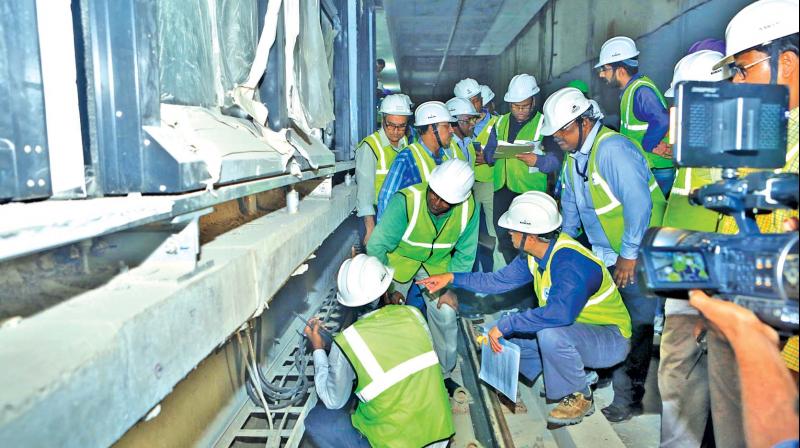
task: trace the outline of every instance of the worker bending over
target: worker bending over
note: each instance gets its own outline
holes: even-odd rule
[[[358,146],[356,153],[357,209],[357,216],[363,218],[364,228],[364,245],[367,242],[374,228],[377,202],[380,191],[390,167],[398,153],[407,146],[407,140],[405,135],[409,118],[412,114],[404,95],[396,94],[387,96],[381,101],[380,112],[382,117],[381,128],[363,139]]]
[[[623,361],[628,353],[631,330],[630,318],[610,274],[601,260],[565,233],[559,233],[562,220],[555,201],[544,192],[527,192],[515,198],[508,211],[501,216],[499,226],[509,230],[513,244],[521,253],[508,266],[494,273],[445,273],[422,280],[418,283],[434,293],[449,284],[472,291],[493,294],[503,293],[532,282],[540,307],[501,318],[488,334],[493,351],[501,351],[499,337],[506,337],[521,348],[520,373],[532,381],[543,372],[547,399],[559,401],[546,418],[551,425],[577,424],[594,411],[590,377],[586,373],[584,367],[599,368],[610,367]]]
[[[403,189],[391,199],[367,246],[368,254],[374,256],[394,269],[392,288],[393,303],[398,303],[406,297],[414,279],[420,280],[434,274],[449,272],[469,272],[474,264],[478,234],[478,218],[477,207],[471,193],[474,180],[474,174],[470,165],[460,160],[450,160],[435,168],[430,176],[430,184],[421,183]],[[433,343],[444,373],[446,386],[451,394],[459,386],[449,377],[456,365],[457,335],[456,313],[458,306],[457,298],[452,291],[435,294],[424,290],[423,297],[427,306],[427,316],[433,338]]]
[[[313,347],[315,389],[324,407],[318,405],[305,417],[306,436],[319,447],[401,447],[416,448],[425,446],[444,448],[455,433],[449,401],[436,355],[432,348],[430,333],[422,315],[415,307],[388,305],[364,316],[336,336],[329,355],[325,354],[319,319],[310,321],[304,331]],[[342,263],[338,276],[338,302],[346,307],[361,307],[386,296],[394,272],[374,257],[361,254]],[[350,400],[355,380],[355,393],[360,402],[351,417],[345,406]]]
[[[420,183],[427,183],[432,170],[444,161],[455,158],[450,149],[450,144],[452,135],[451,116],[445,104],[437,101],[430,101],[419,105],[415,111],[415,126],[417,130],[419,141],[411,144],[397,155],[390,168],[378,197],[378,219],[379,221],[393,195],[404,188]]]
[[[640,243],[648,226],[661,225],[665,204],[664,197],[649,169],[641,148],[629,139],[603,126],[597,119],[590,102],[577,88],[562,88],[549,97],[544,106],[544,122],[542,133],[553,137],[562,150],[569,153],[562,175],[564,182],[561,205],[564,218],[564,232],[576,238],[582,226],[594,252],[604,263],[614,277],[632,321],[631,352],[624,365],[615,369],[613,374],[614,398],[612,405],[602,410],[608,421],[620,421],[630,418],[634,410],[640,410],[652,351],[653,323],[657,301],[644,295],[636,284],[635,268]]]

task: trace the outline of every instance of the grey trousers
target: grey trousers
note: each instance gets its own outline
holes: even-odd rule
[[[427,290],[421,290],[427,309],[427,319],[432,338],[433,346],[438,358],[445,378],[449,378],[456,365],[457,359],[457,337],[458,333],[457,320],[457,312],[448,305],[442,305],[441,308],[437,308],[438,299],[444,294],[455,294],[451,291],[443,290],[431,295]],[[393,290],[401,293],[406,296],[413,282],[430,276],[421,267],[410,282],[401,283],[393,280],[392,284]]]
[[[702,357],[687,379],[687,375],[696,358],[697,346],[693,332],[696,324],[702,320],[699,315],[667,315],[661,341],[658,381],[662,404],[661,433],[660,447],[691,448],[700,446],[707,422],[707,417],[710,411],[713,419],[715,442],[717,447],[745,447],[745,441],[738,374],[734,353],[728,343],[710,330],[707,335],[708,355]]]

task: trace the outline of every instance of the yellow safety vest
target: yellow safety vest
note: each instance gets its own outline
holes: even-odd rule
[[[377,205],[378,196],[393,161],[399,152],[393,148],[390,143],[384,146],[381,143],[380,131],[376,131],[363,139],[360,143],[359,147],[365,143],[371,150],[376,160],[376,169],[374,185],[375,191],[373,205]],[[407,141],[404,136],[399,142],[399,147],[403,148],[407,145]]]
[[[547,191],[547,175],[541,172],[531,173],[528,166],[524,162],[514,159],[499,159],[495,162],[493,175],[495,192],[505,186],[510,190],[520,194],[529,191]],[[518,131],[515,141],[538,141],[542,140],[541,129],[543,122],[543,115],[537,112],[535,116]],[[500,117],[496,125],[498,140],[507,141],[509,125],[511,114],[508,113]]]

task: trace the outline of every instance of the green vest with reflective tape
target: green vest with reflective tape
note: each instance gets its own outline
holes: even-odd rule
[[[427,200],[427,184],[423,183],[408,187],[398,192],[404,195],[407,209],[408,224],[399,244],[393,251],[387,254],[390,266],[395,269],[394,279],[402,283],[410,281],[418,271],[421,266],[431,275],[447,272],[455,245],[466,228],[475,210],[475,203],[472,195],[465,201],[452,207],[441,230],[437,231],[428,209]]]
[[[417,166],[422,183],[427,183],[431,173],[436,166],[435,160],[430,156],[423,146],[419,143],[414,143],[407,146],[407,148],[411,153]],[[450,158],[445,151],[442,155],[442,161],[445,161],[450,159]],[[457,154],[461,151],[458,151],[454,154]],[[444,151],[444,147],[440,150]]]
[[[455,134],[451,139],[450,147],[455,159],[461,160],[470,163],[474,171],[475,165],[475,161],[476,155],[474,147],[471,141],[467,146],[469,161],[463,151],[461,147],[456,140]]]
[[[682,167],[678,169],[667,203],[662,224],[661,225],[696,231],[713,232],[717,230],[720,214],[699,205],[692,205],[689,201],[689,194],[694,190],[713,182],[710,169],[704,168],[692,168]]]
[[[634,94],[636,90],[642,87],[649,87],[655,92],[661,103],[666,109],[667,105],[666,101],[662,94],[655,84],[647,76],[642,76],[629,84],[623,93],[620,105],[620,133],[636,141],[641,145],[643,139],[648,128],[649,124],[636,118],[634,112]],[[673,168],[672,161],[652,153],[644,152],[645,156],[649,164],[653,168]],[[669,135],[665,135],[662,141],[667,143]]]
[[[565,249],[572,249],[599,265],[602,271],[602,282],[600,288],[590,297],[578,316],[576,322],[585,324],[598,325],[614,325],[618,327],[622,337],[631,338],[631,321],[627,310],[622,300],[621,296],[609,272],[602,261],[582,245],[563,232],[557,239],[543,273],[540,273],[538,264],[533,256],[528,255],[528,263],[530,271],[534,277],[534,289],[538,298],[539,307],[546,306],[550,288],[552,284],[550,268],[552,261],[559,250]]]
[[[475,165],[475,182],[493,182],[494,174],[493,167],[484,163],[485,164]],[[476,136],[474,140],[480,143],[483,149],[488,141],[491,132],[499,118],[499,117],[491,115],[487,123],[482,129],[480,133]]]
[[[528,165],[518,159],[496,159],[494,167],[494,187],[495,191],[505,186],[510,190],[516,193],[523,193],[529,191],[547,191],[547,175],[540,172],[530,173]],[[542,140],[541,127],[543,123],[543,115],[537,112],[533,118],[521,128],[514,141],[538,141]],[[498,140],[507,141],[509,125],[511,114],[507,113],[499,118],[496,126]]]
[[[372,134],[364,138],[359,145],[366,143],[371,150],[376,160],[376,171],[374,184],[375,190],[373,205],[377,205],[377,200],[382,186],[391,165],[398,153],[390,144],[383,146],[381,144],[380,131],[377,131]],[[406,146],[406,139],[404,136],[399,142],[399,147],[402,148]]]
[[[452,418],[451,407],[438,360],[424,318],[416,308],[408,306],[388,305],[362,318],[336,336],[334,340],[352,365],[357,377],[356,394],[361,402],[351,418],[353,426],[366,437],[372,447],[418,448],[451,437],[455,432]]]
[[[614,195],[607,182],[600,173],[596,164],[597,153],[602,150],[601,142],[607,138],[619,134],[605,127],[601,127],[593,143],[590,154],[586,174],[594,209],[605,234],[612,248],[619,254],[621,249],[622,237],[624,230],[624,224],[623,205]],[[650,221],[650,227],[662,225],[666,201],[652,174],[648,171],[648,185],[652,202]],[[567,173],[563,178],[568,179],[571,185],[574,185],[573,176],[575,162],[572,157],[568,157],[568,162],[565,166]],[[632,142],[643,155],[645,153],[637,143]]]

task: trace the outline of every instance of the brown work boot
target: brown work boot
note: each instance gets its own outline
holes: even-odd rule
[[[584,417],[592,414],[595,410],[592,396],[586,397],[580,392],[576,392],[563,398],[559,403],[549,414],[547,418],[548,424],[548,429],[553,429],[567,425],[572,425],[580,423]]]

